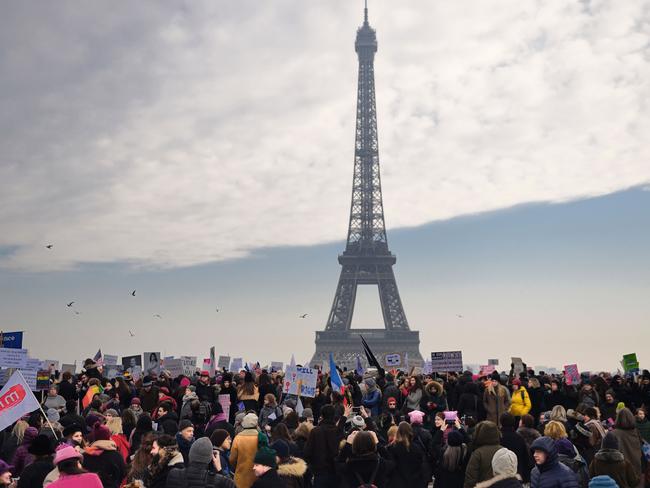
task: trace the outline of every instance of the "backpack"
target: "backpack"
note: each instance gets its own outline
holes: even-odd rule
[[[374,483],[377,474],[380,466],[380,461],[378,458],[376,465],[368,482],[364,482],[358,472],[354,473],[359,483],[358,488],[378,488]]]
[[[198,408],[196,412],[196,419],[198,424],[207,424],[211,416],[212,406],[210,402],[206,401],[201,401]]]

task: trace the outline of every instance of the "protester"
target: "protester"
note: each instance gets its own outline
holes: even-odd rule
[[[39,434],[38,430],[34,427],[27,427],[24,432],[22,442],[16,450],[11,464],[13,465],[12,474],[16,477],[21,477],[23,469],[33,461],[34,457],[29,451],[29,449],[34,440]]]
[[[255,475],[253,472],[253,467],[255,456],[257,452],[259,436],[264,434],[258,433],[258,418],[256,414],[252,413],[247,413],[242,421],[242,431],[236,435],[232,444],[230,455],[230,462],[235,470],[234,481],[238,488],[250,488],[255,481]]]
[[[601,448],[596,454],[589,467],[589,473],[591,477],[606,475],[610,477],[617,483],[620,488],[634,488],[638,486],[640,479],[633,467],[630,461],[626,459],[620,449],[618,438],[614,433],[610,432],[603,439]]]
[[[318,424],[311,432],[304,449],[304,455],[314,475],[314,488],[336,488],[338,485],[338,479],[335,470],[335,461],[338,456],[339,448],[339,442],[343,439],[343,435],[335,422],[335,408],[331,405],[324,405],[321,410],[321,416]]]
[[[491,479],[478,483],[475,488],[522,488],[523,486],[519,472],[516,454],[508,449],[504,447],[496,451],[491,462],[494,475]]]
[[[495,453],[501,448],[500,441],[500,434],[496,423],[489,421],[481,421],[476,427],[473,438],[472,447],[472,452],[466,470],[464,485],[465,488],[473,488],[477,483],[491,479],[494,475],[492,468],[492,459]]]
[[[529,449],[524,438],[515,431],[517,421],[514,415],[510,413],[505,413],[500,416],[501,424],[501,438],[500,445],[516,455],[517,459],[517,469],[520,477],[524,483],[530,482],[530,472],[532,468],[530,461]],[[517,392],[515,396],[520,395]]]
[[[347,438],[344,446],[341,450],[337,460],[337,468],[343,487],[352,488],[362,486],[375,486],[379,488],[388,488],[389,475],[394,467],[394,463],[388,459],[388,453],[383,458],[378,451],[378,440],[375,432],[359,431],[353,431]]]
[[[9,488],[16,485],[12,480],[12,473],[11,471],[12,467],[7,464],[4,460],[0,460],[0,487],[5,487]]]
[[[166,488],[168,477],[171,471],[175,469],[180,469],[184,467],[184,462],[182,454],[178,451],[178,446],[174,437],[166,434],[161,434],[153,440],[151,452],[152,456],[152,460],[145,473],[143,482],[147,488]]]
[[[453,431],[448,434],[447,445],[440,461],[436,466],[435,473],[436,486],[448,488],[462,488],[464,485],[466,467],[469,456],[469,451],[467,446],[464,441],[464,436],[458,431]]]
[[[285,488],[286,485],[284,480],[280,478],[277,469],[276,452],[263,444],[257,451],[255,455],[253,467],[253,472],[256,478],[252,486],[254,488]]]
[[[40,434],[36,437],[28,449],[30,454],[34,456],[33,461],[25,467],[20,477],[18,484],[18,488],[42,488],[45,479],[49,472],[54,469],[53,459],[54,449],[54,444],[49,436]]]
[[[83,455],[70,446],[65,446],[58,449],[54,458],[54,464],[56,465],[58,473],[58,479],[47,485],[50,488],[105,488],[97,474],[88,472],[82,468],[81,463]]]
[[[302,459],[291,456],[289,445],[283,440],[279,440],[271,443],[270,448],[275,451],[277,458],[277,469],[278,475],[285,484],[287,488],[305,488],[306,484],[305,480],[305,476],[307,472],[307,463]]]
[[[153,459],[153,443],[156,438],[154,433],[152,432],[146,434],[142,437],[140,446],[132,457],[130,468],[127,477],[127,482],[133,482],[137,480],[141,481],[148,475],[147,470]]]
[[[398,487],[403,486],[418,487],[422,487],[426,488],[429,480],[425,478],[422,466],[425,461],[425,454],[423,446],[418,442],[414,442],[414,434],[410,424],[406,422],[401,422],[398,427],[394,442],[388,449],[392,459],[395,463],[395,468],[391,481],[391,486]]]
[[[630,462],[635,473],[639,480],[636,488],[644,488],[642,462],[643,455],[641,449],[642,439],[636,427],[636,421],[631,411],[627,408],[623,408],[617,415],[612,433],[617,438],[620,450],[626,460]]]
[[[576,474],[563,464],[559,463],[558,452],[553,439],[543,436],[533,442],[531,449],[534,457],[535,465],[531,473],[531,488],[579,488],[578,481]]]
[[[126,466],[124,460],[118,451],[115,442],[111,440],[111,431],[105,426],[97,424],[93,429],[93,434],[94,442],[85,449],[83,459],[83,467],[89,471],[98,475],[104,488],[118,488],[126,475]]]
[[[518,377],[512,380],[512,390],[513,388],[509,413],[516,417],[520,418],[524,415],[528,414],[532,406],[529,394],[526,388],[522,384],[521,380]]]
[[[58,386],[53,384],[49,389],[45,400],[43,403],[43,409],[46,411],[51,408],[56,410],[61,413],[65,413],[66,400],[63,396],[59,395],[59,390]]]
[[[194,434],[194,426],[189,420],[185,419],[180,422],[178,428],[178,432],[174,433],[179,450],[183,457],[186,464],[189,460],[189,452],[192,446],[195,441]]]
[[[216,454],[219,453],[221,470],[217,473],[230,478],[234,477],[234,473],[231,468],[230,463],[230,451],[232,444],[232,437],[228,431],[221,429],[217,429],[212,434],[210,438]]]
[[[483,396],[483,403],[486,413],[486,419],[498,425],[501,414],[508,411],[510,406],[510,395],[506,387],[500,384],[498,377],[487,380]]]

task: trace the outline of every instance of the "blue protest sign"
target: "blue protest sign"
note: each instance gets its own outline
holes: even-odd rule
[[[4,332],[2,335],[3,343],[3,347],[8,348],[18,349],[22,349],[23,336],[23,332],[22,331],[18,332]]]

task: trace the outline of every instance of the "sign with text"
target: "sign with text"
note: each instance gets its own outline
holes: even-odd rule
[[[120,364],[115,364],[113,365],[105,365],[104,368],[104,372],[107,378],[109,379],[113,379],[119,376],[123,375],[123,366]]]
[[[25,368],[28,357],[28,349],[4,348],[0,348],[0,367],[7,368]],[[39,370],[40,368],[40,360],[39,362]]]
[[[62,367],[61,372],[63,373],[68,372],[72,374],[75,374],[76,370],[76,365],[74,364],[69,364],[63,363],[61,369]]]
[[[103,356],[104,360],[104,365],[117,365],[118,363],[118,356],[116,355],[112,355],[106,354]]]
[[[219,369],[228,369],[230,365],[230,360],[231,360],[230,356],[219,356],[217,365]]]
[[[283,362],[273,361],[271,363],[271,372],[273,372],[282,371],[283,367]]]
[[[191,378],[196,371],[196,367],[197,357],[193,356],[181,356],[181,360],[183,365],[183,374]]]
[[[463,370],[462,351],[446,351],[444,352],[432,352],[431,355],[432,372],[457,372]]]
[[[314,397],[318,378],[318,371],[312,368],[300,367],[288,367],[284,378],[283,389],[283,393],[303,396],[308,397]]]
[[[2,348],[22,349],[23,335],[23,331],[17,332],[2,332]]]
[[[240,358],[233,358],[230,367],[230,371],[235,372],[239,372],[243,367],[243,358],[239,357]]]
[[[628,354],[625,354],[623,357],[622,363],[624,370],[626,373],[634,371],[641,369],[640,368],[636,353],[632,353]]]
[[[493,373],[496,369],[494,365],[489,364],[487,365],[483,365],[480,367],[479,376],[488,376]]]
[[[565,376],[565,380],[567,385],[576,385],[580,383],[580,376],[577,364],[564,365]]]
[[[144,361],[144,365],[143,370],[145,375],[159,375],[161,366],[160,361],[161,356],[160,352],[144,352],[143,355]]]
[[[388,367],[396,367],[401,365],[401,355],[396,353],[392,354],[389,354],[385,356],[385,365]]]
[[[513,365],[513,372],[516,377],[518,377],[521,373],[525,372],[525,370],[522,358],[518,357],[513,357],[511,358],[511,362]]]
[[[499,364],[499,360],[497,359],[488,359],[488,365],[498,366]]]
[[[168,359],[164,361],[164,369],[168,371],[173,379],[184,374],[184,367],[183,360],[180,358],[176,359]]]

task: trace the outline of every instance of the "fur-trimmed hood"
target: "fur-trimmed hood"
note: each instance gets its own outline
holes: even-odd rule
[[[624,455],[619,450],[613,449],[601,449],[595,453],[595,459],[605,463],[619,463],[624,461]]]
[[[513,475],[501,474],[503,475],[498,475],[488,480],[478,483],[474,488],[486,488],[490,487],[500,481],[508,479],[516,479],[522,482],[522,478],[517,474]]]
[[[443,385],[436,381],[430,381],[426,386],[426,391],[429,395],[436,396],[443,396],[444,392],[444,390]]]
[[[279,464],[277,469],[279,476],[284,477],[295,477],[302,478],[307,470],[307,465],[305,461],[299,458],[290,457],[288,461],[284,463]]]

